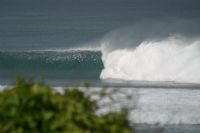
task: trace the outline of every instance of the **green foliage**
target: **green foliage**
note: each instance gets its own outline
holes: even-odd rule
[[[126,115],[122,113],[110,113],[102,116],[98,116],[95,114],[96,104],[89,97],[84,95],[84,93],[75,88],[71,89],[65,89],[65,92],[62,94],[57,92],[48,86],[41,83],[35,83],[19,78],[11,88],[7,88],[2,92],[0,94],[0,133],[130,133],[131,131]]]

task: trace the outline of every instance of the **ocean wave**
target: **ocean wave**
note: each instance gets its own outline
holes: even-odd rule
[[[66,48],[53,48],[39,49],[35,49],[19,50],[0,50],[0,52],[10,52],[25,53],[34,53],[32,52],[36,53],[40,53],[55,52],[59,53],[74,52],[88,52],[86,51],[91,52],[89,51],[93,52],[97,52],[101,51],[101,47],[94,46],[96,47],[90,46],[85,46],[83,47]]]
[[[123,43],[122,46],[117,45],[116,48],[109,49],[110,46],[114,47],[115,45],[112,40],[113,38],[108,39],[102,41],[103,47],[102,54],[103,54],[102,58],[104,66],[101,75],[100,74],[101,79],[116,79],[131,80],[154,81],[170,81],[183,82],[200,83],[200,39],[197,37],[191,38],[193,37],[187,37],[179,35],[169,35],[171,36],[160,39],[152,39],[144,40],[137,45],[135,44],[131,47],[130,43],[128,48],[126,44],[123,48]]]
[[[48,79],[50,78],[57,79],[99,79],[99,75],[103,67],[103,65],[101,59],[101,52],[97,51],[67,51],[63,52],[51,51],[33,51],[29,52],[25,51],[16,52],[4,51],[5,52],[0,52],[0,76],[5,78],[6,77],[10,78],[11,77],[15,77],[19,75],[22,76],[35,77],[42,74]]]

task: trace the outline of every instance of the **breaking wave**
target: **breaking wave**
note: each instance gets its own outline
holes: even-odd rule
[[[130,34],[132,32],[123,32],[123,33],[116,35],[116,33],[110,35],[102,41],[102,57],[104,68],[101,73],[100,78],[103,79],[116,79],[131,80],[154,81],[170,81],[181,82],[200,83],[200,40],[197,36],[193,37],[182,35],[177,33],[156,38],[153,38],[145,36],[147,39],[141,36],[140,40],[135,42],[135,38],[128,35],[128,37],[119,37],[122,36],[126,36],[126,33]],[[115,43],[118,42],[118,44]]]

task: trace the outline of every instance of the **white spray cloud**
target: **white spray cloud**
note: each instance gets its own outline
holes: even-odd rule
[[[111,78],[112,79],[136,80],[159,81],[172,81],[183,82],[200,83],[200,43],[200,39],[196,38],[190,39],[184,37],[178,36],[173,36],[162,40],[144,41],[139,45],[135,48],[129,49],[126,48],[122,49],[118,49],[110,51],[103,50],[103,61],[105,69],[102,72],[100,76],[103,79]]]

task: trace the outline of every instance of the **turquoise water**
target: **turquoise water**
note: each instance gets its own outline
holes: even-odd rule
[[[14,80],[17,76],[22,76],[30,78],[34,78],[36,77],[43,76],[47,80],[81,80],[99,80],[99,76],[103,68],[103,64],[101,58],[101,52],[95,51],[69,51],[65,52],[47,51],[33,51],[25,52],[27,51],[16,52],[12,52],[6,51],[8,52],[0,52],[0,75],[1,79],[0,79],[2,84],[9,80],[10,81]]]

